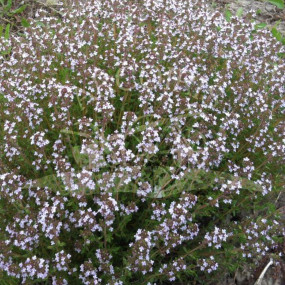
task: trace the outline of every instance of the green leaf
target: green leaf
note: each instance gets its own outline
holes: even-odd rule
[[[243,13],[243,8],[239,7],[241,8],[237,8],[239,9],[237,10],[236,15],[237,17],[241,17]]]
[[[1,55],[7,55],[11,53],[12,47],[10,47],[6,50],[1,52]]]
[[[268,0],[266,1],[278,7],[279,9],[283,9],[285,7],[284,2],[284,0]]]
[[[71,130],[66,129],[62,129],[60,132],[62,133],[76,135],[88,138],[90,138],[90,135],[86,133],[79,132],[75,132]]]
[[[266,27],[268,25],[265,23],[260,23],[255,25],[255,29],[262,29]]]
[[[5,31],[4,39],[5,38],[7,41],[9,39],[10,31],[10,24],[7,24]]]
[[[10,8],[11,10],[12,4],[12,0],[8,0],[7,4],[4,9],[6,12],[9,12]]]
[[[279,41],[283,40],[282,39],[282,35],[274,26],[271,31],[273,36]]]
[[[228,22],[232,21],[231,20],[232,14],[229,10],[226,10],[225,13],[225,17]]]
[[[29,27],[30,25],[29,21],[25,18],[22,18],[21,21],[22,26],[25,27]]]
[[[81,154],[80,151],[81,150],[80,146],[76,146],[72,148],[72,153],[73,157],[76,162],[78,166],[88,165],[89,161],[88,155],[86,154]]]
[[[262,14],[262,10],[261,9],[257,9],[256,14],[258,15]]]
[[[14,14],[20,14],[21,13],[26,9],[27,5],[26,4],[22,6],[17,9],[16,9],[10,13]]]
[[[43,22],[37,21],[36,24],[38,26],[45,27],[45,24]]]
[[[3,33],[3,29],[4,29],[3,25],[0,25],[0,37],[2,37]]]
[[[58,1],[56,0],[47,0],[46,3],[46,5],[51,5],[49,6],[53,5],[57,5],[58,3]]]
[[[59,242],[61,241],[57,242],[57,246],[62,247],[66,245],[66,243],[64,242]]]

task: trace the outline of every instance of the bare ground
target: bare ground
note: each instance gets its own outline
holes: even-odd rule
[[[209,4],[212,9],[217,9],[223,11],[227,9],[231,11],[233,15],[237,13],[238,9],[243,9],[243,14],[241,15],[245,15],[252,10],[258,14],[252,18],[258,23],[265,23],[271,28],[276,25],[278,30],[285,36],[285,9],[279,9],[274,5],[270,3],[264,1],[254,0],[206,0]]]

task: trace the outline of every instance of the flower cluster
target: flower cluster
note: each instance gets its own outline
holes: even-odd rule
[[[215,261],[213,256],[209,256],[211,257],[207,259],[203,259],[198,262],[198,266],[199,266],[201,271],[206,271],[207,273],[211,273],[213,271],[217,270],[218,266],[218,265]]]
[[[207,241],[208,246],[213,246],[218,249],[219,248],[222,246],[221,243],[223,241],[225,242],[230,235],[231,237],[231,233],[229,234],[227,233],[225,229],[220,229],[217,227],[216,226],[212,234],[208,233],[206,233],[205,238]]]

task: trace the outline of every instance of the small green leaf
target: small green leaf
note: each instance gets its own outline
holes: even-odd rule
[[[10,31],[10,24],[7,24],[5,31],[5,33],[4,38],[8,40],[9,39]]]
[[[59,132],[69,134],[76,135],[89,138],[90,136],[89,134],[80,132],[75,132],[71,130],[65,129],[63,129]]]
[[[57,242],[57,246],[62,247],[66,245],[66,243],[64,242],[59,242],[61,241]]]
[[[239,7],[241,8],[237,8],[239,9],[237,10],[236,15],[237,17],[241,17],[243,13],[243,8]]]
[[[9,12],[12,6],[12,0],[8,0],[7,4],[4,9],[6,12]]]
[[[256,14],[258,15],[262,14],[262,10],[261,9],[257,9]]]
[[[38,26],[45,27],[45,26],[43,22],[37,21],[36,24]]]
[[[29,27],[30,25],[29,21],[25,18],[22,18],[21,21],[22,26],[25,27]]]
[[[284,2],[284,0],[268,0],[266,1],[274,5],[280,9],[283,9],[285,7]]]
[[[24,5],[20,7],[19,8],[14,10],[15,11],[10,12],[13,14],[20,14],[21,13],[26,9],[27,5]]]
[[[3,33],[3,29],[4,29],[3,25],[0,25],[0,37],[2,37]]]
[[[231,20],[232,14],[229,10],[226,10],[225,13],[225,17],[228,22],[232,21]]]
[[[273,36],[279,41],[283,40],[282,39],[282,35],[274,26],[271,31]]]
[[[6,50],[1,52],[0,54],[3,55],[7,55],[11,53],[12,47],[10,47]]]
[[[58,1],[56,0],[47,0],[46,3],[46,5],[51,5],[49,6],[53,5],[57,5],[58,3]]]
[[[255,29],[262,29],[266,27],[268,25],[265,23],[260,23],[255,25]]]

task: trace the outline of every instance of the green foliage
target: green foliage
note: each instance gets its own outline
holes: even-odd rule
[[[284,4],[284,0],[265,0],[268,2],[274,5],[280,9],[284,9],[285,5]]]
[[[268,25],[265,23],[259,23],[255,25],[255,28],[258,29],[262,29],[266,27]]]
[[[0,0],[0,33],[1,35],[1,30],[5,30],[6,31],[5,36],[5,38],[9,38],[9,35],[10,29],[14,31],[21,30],[22,27],[27,27],[29,26],[29,22],[26,17],[25,12],[29,5],[16,0]]]
[[[228,22],[232,21],[231,20],[232,14],[230,11],[230,10],[226,9],[225,12],[225,17]]]
[[[243,13],[243,8],[239,7],[241,8],[237,8],[239,9],[237,10],[236,15],[237,17],[241,17]]]

